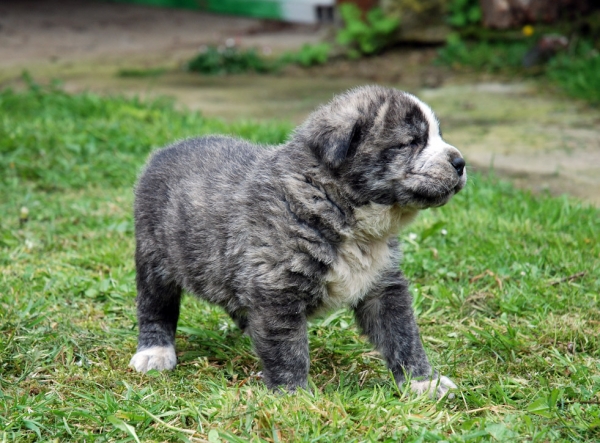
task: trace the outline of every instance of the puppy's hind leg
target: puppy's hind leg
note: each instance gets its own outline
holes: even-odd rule
[[[132,358],[129,365],[139,372],[146,372],[151,369],[162,370],[173,369],[177,361],[175,351],[175,334],[179,313],[182,288],[174,283],[166,282],[153,267],[137,260],[137,286],[138,290],[137,303],[137,310],[139,333],[137,352]]]
[[[412,308],[412,299],[409,293],[407,282],[399,271],[389,271],[382,279],[378,287],[374,288],[368,296],[358,304],[355,310],[356,319],[360,327],[374,345],[384,356],[396,382],[401,385],[406,381],[406,377],[411,378],[410,389],[418,394],[428,393],[432,397],[442,398],[449,389],[457,388],[453,382],[446,377],[440,377],[432,369],[423,348]]]

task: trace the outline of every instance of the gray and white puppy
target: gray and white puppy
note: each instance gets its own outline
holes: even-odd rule
[[[432,370],[421,343],[406,280],[399,268],[400,256],[397,237],[400,228],[412,221],[420,210],[443,205],[466,184],[465,163],[459,151],[442,139],[437,119],[429,107],[409,93],[376,86],[357,88],[337,97],[311,114],[285,144],[270,149],[233,138],[214,136],[184,140],[154,153],[136,187],[135,216],[139,335],[138,350],[129,363],[138,371],[171,369],[177,364],[174,343],[182,289],[222,307],[251,338],[263,365],[264,381],[269,388],[306,388],[309,368],[308,318],[326,310],[346,306],[353,309],[359,327],[384,357],[398,384],[410,377],[412,390],[442,397],[455,383]]]

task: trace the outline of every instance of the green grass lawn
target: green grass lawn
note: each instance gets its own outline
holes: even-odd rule
[[[497,180],[472,174],[468,187],[443,209],[427,211],[401,236],[405,251],[404,268],[410,280],[425,347],[433,363],[460,386],[455,399],[436,401],[400,393],[391,380],[381,359],[357,332],[350,312],[341,310],[311,324],[311,393],[271,395],[254,375],[261,370],[248,338],[240,334],[222,311],[190,297],[185,298],[177,339],[179,364],[173,372],[141,375],[126,367],[136,347],[135,289],[133,257],[132,185],[149,152],[160,145],[191,135],[222,131],[265,143],[283,142],[291,127],[283,124],[227,124],[192,113],[175,112],[169,103],[145,103],[121,98],[108,99],[88,94],[74,96],[33,85],[26,93],[0,92],[0,430],[0,441],[290,441],[513,442],[596,441],[600,439],[600,211],[564,198],[534,197]]]

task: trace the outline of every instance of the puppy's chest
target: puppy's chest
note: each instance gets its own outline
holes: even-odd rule
[[[389,240],[397,234],[401,227],[411,222],[416,215],[416,211],[406,211],[401,208],[372,203],[354,211],[355,224],[351,234],[346,236],[338,249],[337,258],[326,275],[327,289],[327,296],[324,301],[325,306],[329,308],[337,308],[343,306],[356,306],[381,278],[383,272],[398,265],[399,252],[395,247],[390,248]]]
[[[392,252],[387,243],[387,239],[379,239],[369,242],[346,239],[338,250],[338,256],[326,276],[328,296],[323,300],[326,307],[334,309],[344,306],[356,306],[374,285],[382,273],[392,262]]]

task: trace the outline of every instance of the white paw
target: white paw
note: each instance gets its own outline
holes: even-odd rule
[[[450,379],[442,375],[439,379],[424,380],[420,381],[414,380],[410,381],[410,389],[415,393],[419,395],[426,394],[431,398],[442,398],[451,389],[456,389],[457,387]],[[447,398],[451,399],[454,398],[454,394],[450,393]]]
[[[159,346],[154,346],[156,347],[147,348],[140,351],[135,354],[130,361],[129,366],[134,368],[136,371],[144,373],[152,369],[160,370],[168,370],[173,369],[176,365],[177,361],[174,346],[168,346],[163,347]]]

